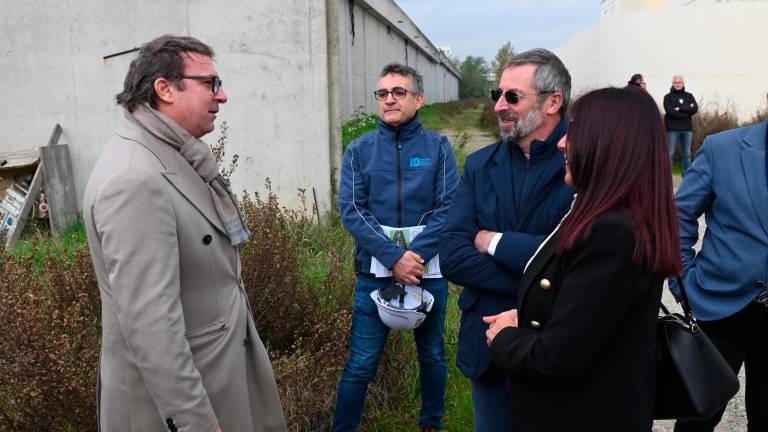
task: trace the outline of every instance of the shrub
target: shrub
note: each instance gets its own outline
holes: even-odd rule
[[[698,114],[692,117],[693,123],[693,140],[691,148],[691,155],[694,156],[696,152],[703,142],[704,138],[712,134],[731,129],[738,128],[739,124],[732,105],[728,104],[724,106],[717,104],[699,104],[704,108],[699,110]],[[679,144],[676,149],[676,158],[681,152]]]
[[[87,247],[82,243],[72,249],[66,248],[58,254],[47,254],[43,260],[35,261],[41,250],[52,250],[49,242],[39,236],[27,244],[28,252],[16,258],[6,255],[0,256],[0,326],[3,330],[0,334],[0,430],[15,431],[95,431],[96,371],[99,356],[100,332],[100,304],[96,282]]]
[[[492,100],[488,100],[485,104],[478,123],[479,127],[488,131],[494,135],[498,139],[500,139],[500,133],[498,123],[498,117],[494,110],[495,104]]]

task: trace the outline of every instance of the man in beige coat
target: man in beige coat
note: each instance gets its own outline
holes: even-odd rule
[[[86,188],[83,207],[89,244],[102,299],[102,347],[99,376],[99,429],[106,432],[143,432],[166,431],[203,432],[286,431],[285,422],[270,362],[254,325],[240,274],[239,245],[250,237],[227,183],[220,175],[208,146],[199,138],[213,130],[218,107],[228,100],[212,61],[213,52],[207,45],[191,37],[162,36],[144,45],[128,70],[123,92],[117,95],[117,102],[125,108],[125,117],[101,154]]]

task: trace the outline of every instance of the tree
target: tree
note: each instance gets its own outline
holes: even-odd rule
[[[508,42],[501,47],[498,51],[492,63],[491,69],[495,74],[496,83],[498,83],[501,77],[501,75],[507,62],[515,55],[513,46],[509,40]]]
[[[459,68],[461,77],[459,92],[460,98],[477,97],[483,97],[487,95],[488,88],[487,81],[487,76],[489,69],[486,61],[483,57],[475,56],[467,56],[461,63]]]

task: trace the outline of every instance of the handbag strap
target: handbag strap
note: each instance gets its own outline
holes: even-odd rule
[[[680,289],[681,296],[680,303],[683,310],[685,316],[693,327],[697,327],[697,322],[689,305],[687,295],[686,295],[682,278],[680,276],[676,276],[676,280]],[[671,314],[669,310],[660,300],[660,307],[663,312],[667,315]]]

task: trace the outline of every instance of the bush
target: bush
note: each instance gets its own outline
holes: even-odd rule
[[[478,123],[479,127],[486,130],[490,132],[498,139],[500,139],[500,134],[498,122],[498,117],[494,110],[495,104],[492,100],[488,100],[485,104],[481,115]]]
[[[739,123],[732,106],[729,104],[722,106],[718,104],[706,104],[708,105],[699,104],[706,107],[704,109],[700,109],[698,113],[692,117],[693,123],[693,139],[691,149],[691,155],[694,156],[706,137],[712,134],[739,127]],[[680,153],[680,146],[678,145],[676,151],[676,158]]]
[[[289,429],[293,431],[327,430],[331,422],[339,376],[346,360],[351,323],[351,311],[355,277],[353,267],[354,243],[336,216],[327,216],[322,224],[313,223],[307,212],[281,208],[267,181],[267,197],[243,193],[242,207],[254,236],[241,249],[242,273],[260,336],[270,353]],[[98,288],[81,224],[62,240],[53,240],[38,234],[20,244],[14,255],[0,254],[0,325],[4,330],[0,335],[0,431],[96,431],[96,377],[100,346],[100,302]],[[369,425],[379,412],[394,412],[409,394],[409,384],[398,371],[410,370],[414,357],[412,344],[406,344],[402,336],[393,334],[382,358],[382,372],[371,386],[364,425]]]

